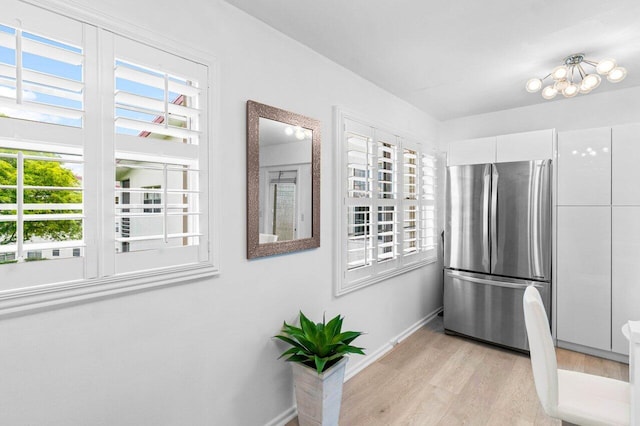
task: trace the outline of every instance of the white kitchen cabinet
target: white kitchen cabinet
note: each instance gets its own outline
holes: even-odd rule
[[[557,217],[558,230],[557,251],[557,340],[608,351],[611,351],[611,208],[607,206],[559,206]]]
[[[597,128],[584,130],[562,132],[558,133],[558,194],[557,201],[558,205],[611,205],[611,128]]]
[[[640,206],[613,206],[612,211],[612,349],[616,353],[628,354],[629,343],[620,331],[623,324],[630,320],[640,320],[640,274],[638,268],[640,261]]]
[[[612,205],[640,205],[640,124],[633,124],[629,125],[612,127]]]
[[[553,143],[554,129],[547,129],[536,131],[497,136],[496,145],[496,162],[526,161],[530,160],[553,159]]]
[[[492,163],[496,161],[496,137],[488,137],[451,142],[449,144],[447,163],[450,166],[470,164],[475,164]]]

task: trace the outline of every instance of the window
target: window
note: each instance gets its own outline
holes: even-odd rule
[[[148,205],[158,204],[156,205],[162,204],[162,199],[161,194],[162,196],[161,187],[158,185],[154,185],[156,186],[144,187],[144,189],[149,189],[155,192],[144,192],[143,197],[143,204]],[[144,208],[143,211],[145,213],[161,213],[163,209],[159,208]]]
[[[27,260],[31,261],[36,260],[43,260],[42,251],[38,250],[35,251],[28,251],[27,254]]]
[[[339,179],[342,210],[340,215],[339,258],[341,263],[337,293],[341,294],[425,264],[436,258],[435,219],[435,159],[433,149],[427,146],[342,115],[340,122],[342,136],[340,145],[341,169]]]
[[[203,63],[170,53],[154,45],[134,41],[109,31],[13,0],[8,0],[11,4],[0,19],[0,274],[7,278],[0,281],[0,291],[45,284],[83,282],[82,287],[109,285],[135,276],[140,284],[157,270],[204,274],[215,272],[209,248],[209,159],[208,113],[207,109],[209,70]]]

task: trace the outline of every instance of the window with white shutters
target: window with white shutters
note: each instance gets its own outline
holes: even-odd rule
[[[348,118],[343,115],[340,121],[341,131],[340,152],[341,168],[339,178],[342,210],[338,252],[341,265],[337,294],[341,294],[417,267],[435,259],[436,242],[435,237],[435,159],[428,146],[420,144],[374,126]]]
[[[73,297],[71,287],[85,294],[155,285],[160,269],[173,277],[168,279],[215,273],[209,238],[209,204],[208,65],[163,50],[159,45],[146,44],[16,0],[7,0],[0,21],[0,276],[0,310],[20,295],[41,301],[64,299],[53,295],[58,288]]]
[[[205,122],[201,118],[205,101],[203,89],[206,85],[207,67],[115,35],[113,39],[114,53],[114,158],[116,166],[114,171],[116,199],[115,208],[116,225],[126,223],[115,236],[115,272],[130,272],[146,264],[151,265],[161,259],[165,265],[180,265],[190,258],[196,261],[208,255],[203,233],[206,228],[202,208],[204,196],[201,179],[206,169],[206,144],[201,143]],[[159,202],[152,212],[145,211],[145,194],[152,194]],[[122,180],[128,181],[127,189],[122,187]],[[118,196],[126,192],[126,197]]]

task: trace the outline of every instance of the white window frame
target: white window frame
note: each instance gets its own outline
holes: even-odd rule
[[[13,4],[8,8],[17,15],[28,9],[29,19],[35,24],[26,29],[46,35],[60,26],[49,22],[50,13],[97,28],[97,32],[87,31],[84,37],[85,45],[97,43],[103,30],[205,66],[209,70],[201,84],[208,90],[201,100],[207,106],[200,118],[206,128],[199,141],[207,147],[201,160],[205,166],[200,181],[202,191],[206,194],[202,210],[206,212],[203,219],[206,238],[196,262],[186,258],[187,263],[171,267],[136,270],[118,274],[104,273],[105,259],[116,255],[103,249],[105,240],[113,241],[114,218],[112,214],[97,214],[106,209],[113,209],[113,175],[110,180],[101,177],[106,174],[85,172],[85,185],[84,215],[103,221],[95,226],[84,225],[87,248],[83,257],[66,259],[70,262],[84,262],[84,277],[68,280],[62,275],[53,273],[50,282],[33,285],[26,284],[18,288],[0,289],[0,316],[36,309],[151,288],[160,287],[212,276],[219,273],[219,244],[216,238],[219,213],[216,201],[219,196],[219,160],[215,157],[213,142],[217,140],[217,129],[210,124],[218,121],[217,91],[218,65],[216,59],[209,54],[138,26],[135,22],[126,22],[96,11],[86,6],[73,5],[57,0],[10,0]],[[7,123],[0,137],[8,139],[19,133],[21,140],[38,141],[46,133],[47,138],[65,144],[67,131],[60,126],[14,119],[4,119]],[[113,126],[113,104],[104,116],[98,113],[102,105],[100,100],[113,95],[85,77],[85,122],[82,130]],[[27,274],[47,274],[57,260],[42,262],[28,262],[0,266],[3,279],[18,282]],[[102,148],[84,151],[85,164],[98,164],[100,170],[113,169],[113,152],[101,152]],[[94,59],[86,59],[85,67],[100,67]],[[87,138],[103,138],[102,134],[87,135]],[[102,197],[88,195],[99,190]],[[90,243],[102,249],[89,248]],[[16,148],[21,148],[16,138]],[[77,128],[69,131],[79,133]],[[96,245],[90,241],[101,241]],[[113,146],[113,141],[105,144]]]
[[[336,165],[335,182],[336,205],[335,228],[335,295],[339,296],[376,283],[437,261],[437,211],[435,189],[438,181],[435,181],[436,151],[435,143],[417,142],[419,139],[374,123],[340,107],[334,107],[334,137],[336,141],[334,156]],[[347,136],[348,130],[363,137],[368,137],[373,146],[368,148],[373,153],[371,162],[374,166],[372,176],[371,197],[350,198],[348,193],[347,152]],[[370,205],[370,233],[373,244],[371,261],[363,266],[349,269],[348,264],[347,216],[349,207]],[[422,170],[417,173],[416,199],[404,199],[404,148],[417,152],[418,157],[427,156],[432,157],[434,164],[434,173],[433,196],[426,197],[422,190],[423,180]],[[426,220],[426,208],[433,208],[432,245],[424,249],[425,235],[418,236],[418,251],[404,254],[404,217],[405,207],[415,204],[419,210],[417,221]],[[394,221],[394,254],[390,260],[378,261],[378,207],[393,206],[395,214]],[[393,168],[393,186],[394,198],[388,199],[380,197],[378,183],[378,142],[395,146],[395,164]],[[423,169],[420,162],[418,168]]]

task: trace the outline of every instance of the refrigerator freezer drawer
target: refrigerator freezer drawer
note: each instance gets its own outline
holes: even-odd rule
[[[482,274],[475,274],[449,270],[445,270],[444,291],[444,326],[445,330],[523,351],[529,350],[525,327],[522,300],[525,288],[529,285],[535,285],[540,292],[548,315],[550,311],[550,284],[546,282],[540,282],[505,278]]]

